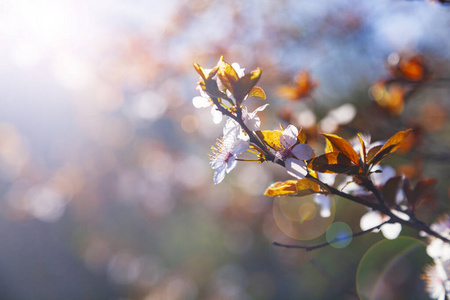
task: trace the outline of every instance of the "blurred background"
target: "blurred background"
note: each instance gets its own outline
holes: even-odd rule
[[[359,232],[359,220],[367,210],[343,199],[334,199],[331,217],[315,219],[323,228],[311,239],[288,236],[285,226],[276,218],[279,201],[262,195],[271,182],[290,179],[279,166],[243,162],[220,184],[214,186],[208,153],[223,129],[213,124],[210,109],[194,109],[192,102],[199,77],[191,65],[194,61],[206,68],[214,67],[222,54],[228,63],[237,62],[249,72],[260,66],[264,74],[258,84],[266,91],[267,100],[248,100],[251,109],[268,102],[270,106],[260,115],[263,129],[275,129],[289,123],[305,127],[311,145],[320,152],[324,142],[317,132],[333,132],[350,139],[359,131],[371,134],[374,140],[386,139],[399,130],[415,129],[404,150],[385,161],[414,181],[435,176],[439,181],[434,193],[419,207],[418,216],[429,224],[449,209],[450,89],[450,7],[431,1],[307,1],[109,0],[34,0],[2,0],[0,6],[0,291],[0,299],[244,299],[428,299],[420,275],[425,264],[430,262],[417,232],[403,228],[403,237],[388,245],[380,233],[361,236],[342,249],[327,247],[311,252],[273,247],[274,241],[290,244],[316,244],[325,241],[325,231],[332,222],[342,222],[350,231]],[[391,249],[398,249],[387,258],[377,254]],[[296,77],[302,70],[310,75]]]

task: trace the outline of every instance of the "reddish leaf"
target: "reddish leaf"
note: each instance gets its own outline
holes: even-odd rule
[[[394,206],[396,203],[396,199],[397,193],[399,189],[402,178],[401,176],[397,176],[389,179],[381,189],[383,194],[386,201],[390,206]]]
[[[377,145],[379,146],[372,147],[367,153],[366,161],[369,162],[370,162],[373,158],[383,146],[384,145]]]
[[[437,183],[437,179],[433,178],[429,178],[420,181],[417,183],[412,193],[412,197],[408,201],[411,207],[413,207],[417,206],[420,202],[422,200],[432,191]]]
[[[316,157],[310,160],[307,167],[318,172],[329,173],[344,174],[355,175],[359,173],[360,167],[354,164],[347,156],[340,152],[331,152]]]
[[[403,183],[403,187],[402,185],[403,191],[408,202],[408,203],[412,203],[414,201],[413,197],[413,193],[408,179],[406,178],[404,178]]]

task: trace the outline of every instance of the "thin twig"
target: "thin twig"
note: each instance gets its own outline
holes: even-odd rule
[[[391,223],[391,219],[364,231],[361,231],[348,236],[340,237],[334,239],[330,241],[316,245],[311,246],[295,245],[290,245],[282,244],[277,242],[273,242],[273,245],[280,247],[288,248],[305,249],[306,251],[310,251],[325,247],[335,242],[337,242],[364,235],[365,234],[371,232],[376,229],[380,229],[380,227],[387,223]]]

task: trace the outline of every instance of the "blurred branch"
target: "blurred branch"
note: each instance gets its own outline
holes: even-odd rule
[[[277,242],[273,242],[273,245],[280,247],[288,248],[305,249],[306,251],[310,251],[325,247],[333,243],[353,238],[364,235],[364,234],[372,232],[373,230],[380,229],[383,225],[387,223],[391,223],[391,219],[382,223],[367,230],[355,233],[354,234],[336,238],[330,241],[316,245],[310,246],[294,245],[290,245],[282,244]]]

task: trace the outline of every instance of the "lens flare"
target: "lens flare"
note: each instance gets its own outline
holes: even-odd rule
[[[370,248],[361,260],[358,267],[356,281],[357,291],[360,299],[380,300],[399,299],[428,299],[424,291],[424,286],[419,285],[424,266],[431,261],[426,254],[426,246],[424,242],[410,237],[400,237],[394,240],[382,240]]]
[[[326,233],[326,238],[328,243],[329,242],[332,247],[337,248],[344,248],[349,245],[352,240],[352,231],[349,225],[343,222],[334,222],[329,228]]]
[[[275,222],[280,230],[289,237],[299,240],[309,240],[314,239],[325,233],[328,228],[334,219],[335,211],[334,199],[331,199],[331,215],[326,218],[322,218],[318,212],[320,211],[320,206],[314,202],[314,195],[307,195],[309,196],[297,197],[278,197],[274,199],[273,208],[273,214]]]

